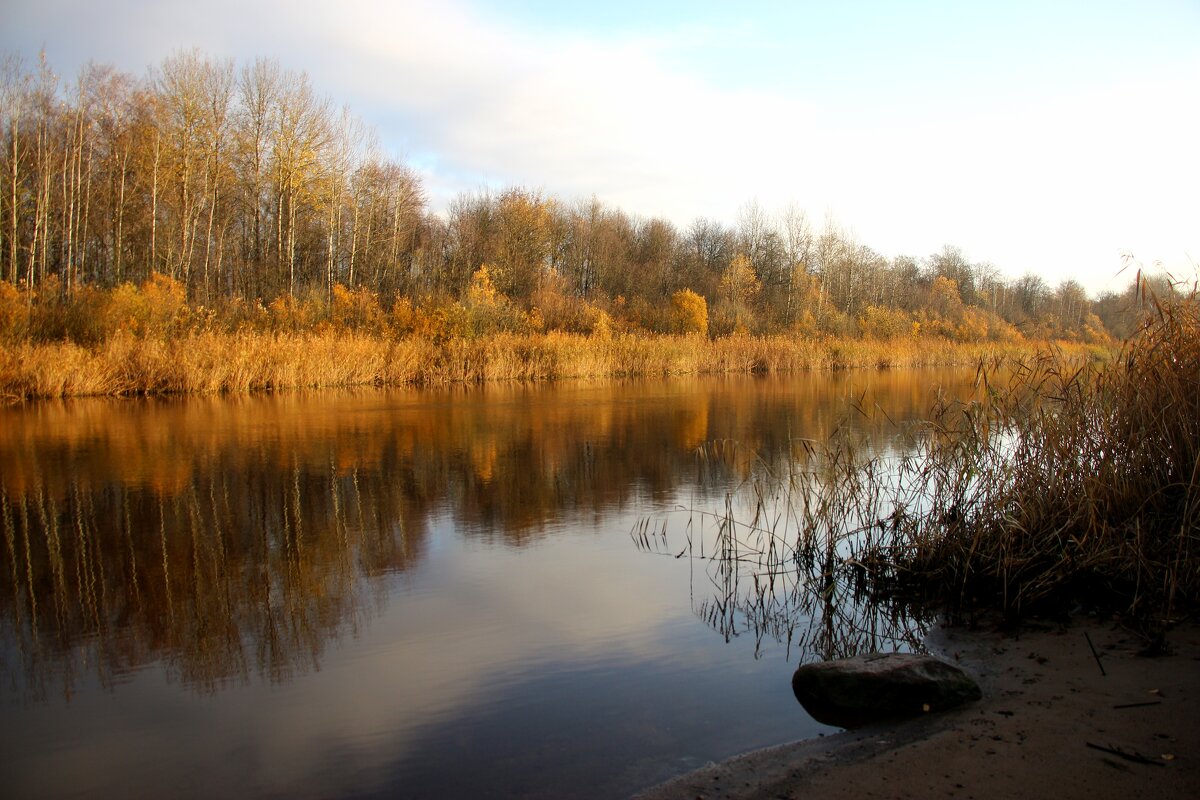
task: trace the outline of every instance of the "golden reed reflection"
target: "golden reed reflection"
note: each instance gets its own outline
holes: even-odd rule
[[[781,377],[486,387],[469,390],[333,393],[174,400],[49,402],[0,410],[0,623],[5,649],[20,656],[20,666],[10,680],[35,697],[72,690],[86,668],[107,686],[148,663],[162,662],[172,678],[203,692],[254,677],[278,682],[319,665],[325,647],[336,636],[355,629],[387,599],[380,575],[419,568],[434,513],[447,515],[459,532],[516,547],[549,534],[546,523],[586,512],[589,520],[646,495],[664,497],[698,480],[697,448],[710,441],[737,441],[738,451],[773,460],[790,457],[795,439],[823,439],[840,427],[858,426],[866,436],[885,436],[892,428],[886,416],[855,413],[848,401],[876,403],[894,420],[920,416],[930,405],[932,386],[969,382],[970,377],[951,373],[885,372]],[[752,469],[749,457],[734,470]]]

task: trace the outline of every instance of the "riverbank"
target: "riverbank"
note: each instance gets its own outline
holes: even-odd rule
[[[249,331],[189,333],[173,337],[140,337],[119,333],[97,345],[83,346],[67,342],[0,344],[0,397],[12,400],[75,396],[239,393],[269,390],[363,386],[438,385],[506,380],[649,377],[674,375],[772,373],[806,370],[974,365],[1034,351],[1038,343],[960,343],[934,337],[891,340],[739,336],[711,339],[702,336],[638,335],[589,336],[554,332],[440,340],[414,336],[399,338],[333,330],[325,332],[275,333]],[[1080,345],[1065,345],[1080,360],[1105,357],[1107,352]]]
[[[1163,648],[1148,648],[1144,639],[1115,624],[1084,617],[1063,625],[1028,622],[1016,633],[956,628],[935,630],[927,642],[930,651],[964,667],[980,681],[984,699],[958,711],[753,752],[688,774],[637,796],[642,800],[732,800],[943,797],[975,798],[1050,797],[1087,800],[1141,796],[1188,798],[1200,795],[1200,623],[1180,623],[1166,634]]]

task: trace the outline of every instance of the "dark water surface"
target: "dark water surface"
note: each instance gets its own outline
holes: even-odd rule
[[[888,446],[900,421],[925,414],[938,391],[965,392],[972,376],[954,372],[893,371],[836,375],[485,387],[471,390],[375,391],[204,399],[46,403],[0,410],[0,786],[9,797],[619,797],[715,759],[831,730],[810,719],[790,695],[790,675],[798,662],[821,656],[810,640],[723,622],[718,582],[705,562],[675,549],[694,530],[678,521],[655,555],[630,532],[688,509],[720,507],[728,490],[760,465],[789,459],[804,438],[822,439],[840,424]],[[739,456],[714,464],[704,451],[736,442]],[[837,614],[813,624],[837,637]],[[885,410],[869,417],[851,408]]]

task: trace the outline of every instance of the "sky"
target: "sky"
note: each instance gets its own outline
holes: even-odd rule
[[[1125,261],[1195,279],[1200,259],[1200,0],[947,2],[711,1],[396,0],[0,0],[0,53],[34,60],[43,48],[53,69],[68,79],[90,60],[140,75],[173,53],[190,48],[243,63],[263,55],[308,75],[322,94],[350,108],[377,131],[385,152],[419,172],[434,212],[462,193],[520,185],[570,202],[593,197],[632,214],[667,218],[683,229],[699,216],[733,225],[751,204],[771,214],[802,209],[819,229],[828,220],[885,256],[929,256],[948,244],[1012,277],[1033,271],[1052,285],[1075,278],[1091,292],[1123,288],[1133,276]]]

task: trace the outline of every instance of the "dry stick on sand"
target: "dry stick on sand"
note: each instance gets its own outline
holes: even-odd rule
[[[1100,670],[1102,676],[1107,676],[1107,675],[1099,654],[1096,649],[1088,633],[1085,630],[1084,634],[1090,649]]]
[[[1166,765],[1163,762],[1158,760],[1149,758],[1140,754],[1136,753],[1127,752],[1118,748],[1113,748],[1095,744],[1091,742],[1086,742],[1086,747],[1115,755],[1126,760],[1136,763],[1162,767]]]

